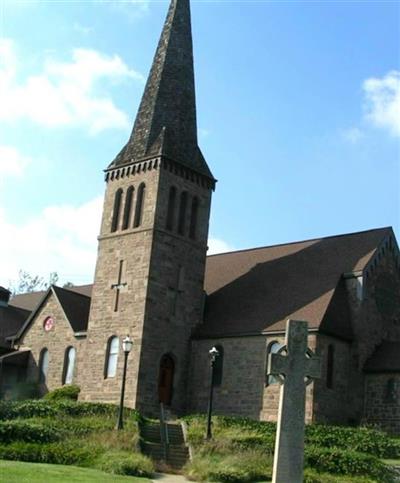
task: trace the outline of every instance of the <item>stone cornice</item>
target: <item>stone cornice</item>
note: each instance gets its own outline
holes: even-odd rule
[[[163,157],[154,157],[144,158],[140,160],[132,160],[129,162],[119,166],[114,166],[110,167],[105,170],[105,181],[107,182],[126,177],[138,175],[145,172],[158,169],[160,167],[171,172],[175,175],[192,182],[206,189],[210,189],[215,190],[216,180],[199,173],[183,164],[162,156]]]

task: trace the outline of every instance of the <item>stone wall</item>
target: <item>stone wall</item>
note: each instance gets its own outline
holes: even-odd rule
[[[265,373],[266,349],[266,337],[262,336],[243,337],[197,340],[192,340],[191,359],[189,412],[206,412],[208,403],[210,379],[210,361],[208,352],[215,345],[222,345],[224,353],[222,382],[220,386],[215,387],[213,410],[214,414],[244,416],[259,420],[263,407],[263,400]]]
[[[389,240],[385,240],[378,249],[364,272],[362,279],[362,291],[355,278],[348,279],[346,283],[348,290],[354,336],[353,354],[357,361],[358,367],[361,371],[365,363],[374,352],[377,346],[384,340],[400,340],[400,273],[397,256],[397,247]]]
[[[351,342],[346,341],[325,335],[319,334],[317,337],[317,347],[316,351],[320,355],[322,363],[322,378],[314,382],[314,420],[318,422],[324,422],[346,424],[358,422],[361,418],[363,406],[363,374],[358,370],[356,362],[352,356],[352,347]],[[333,346],[333,363],[332,382],[331,387],[328,387],[327,375],[328,369],[328,347]]]
[[[128,334],[133,338],[134,346],[129,358],[126,392],[126,404],[137,408],[150,415],[159,415],[158,390],[159,363],[164,354],[170,354],[175,362],[174,386],[172,402],[172,410],[179,413],[185,410],[189,343],[192,328],[199,322],[202,313],[204,274],[211,195],[211,190],[200,183],[185,177],[178,171],[166,169],[161,161],[154,169],[108,181],[103,216],[88,332],[87,347],[88,356],[84,370],[86,376],[81,395],[81,399],[119,402],[123,357],[119,357],[116,378],[104,378],[104,361],[108,339],[115,334],[121,338]],[[122,230],[121,219],[117,232],[111,233],[115,192],[121,188],[125,191],[133,184],[136,190],[133,205],[135,206],[137,188],[142,182],[146,183],[143,219],[140,227]],[[186,232],[180,236],[176,229],[179,207],[179,196],[182,191],[187,191]],[[166,231],[166,224],[169,190],[172,185],[177,188],[174,230]],[[194,195],[199,199],[198,227],[196,239],[192,240],[188,235],[191,203]],[[115,291],[110,287],[117,282],[120,260],[124,260],[121,281],[127,284],[121,290],[118,310],[115,311]],[[180,270],[182,274],[182,281],[178,281]],[[121,211],[125,211],[123,201]]]
[[[35,382],[39,381],[39,360],[42,349],[47,348],[49,352],[49,362],[47,378],[45,384],[41,385],[41,391],[44,393],[48,391],[62,386],[62,379],[66,349],[71,346],[76,349],[76,356],[73,383],[81,386],[82,378],[82,362],[85,355],[85,339],[75,336],[71,326],[66,318],[63,310],[56,298],[54,293],[50,293],[46,301],[36,315],[29,330],[25,334],[20,342],[20,349],[31,349],[31,355],[28,367],[27,380],[31,382]],[[54,319],[54,326],[50,331],[46,332],[43,327],[44,320],[50,316]]]
[[[122,340],[128,333],[135,343],[128,359],[126,391],[126,405],[134,407],[136,403],[136,387],[142,340],[143,323],[146,299],[158,185],[159,171],[154,169],[150,171],[143,171],[139,174],[122,177],[108,182],[104,200],[103,214],[91,306],[86,347],[87,357],[84,364],[84,380],[80,399],[115,403],[119,402],[123,365],[123,353],[120,345],[116,377],[104,377],[105,360],[108,340],[113,336],[117,336]],[[122,230],[122,215],[116,232],[111,233],[115,194],[118,189],[124,189],[120,211],[123,215],[125,208],[125,195],[130,185],[135,188],[129,225],[128,229]],[[139,227],[133,229],[133,221],[139,186],[143,181],[146,185],[142,221]],[[116,290],[111,288],[118,280],[120,260],[124,260],[121,281],[127,284],[120,291],[118,308],[115,312]]]
[[[400,374],[388,374],[370,374],[366,375],[365,386],[365,412],[363,422],[367,424],[377,425],[389,432],[400,435]]]
[[[220,386],[215,387],[213,410],[215,414],[232,415],[248,417],[259,420],[276,421],[278,412],[280,389],[279,383],[267,384],[267,350],[271,343],[276,342],[284,344],[284,336],[261,336],[192,340],[190,383],[189,387],[190,395],[189,412],[206,412],[208,403],[210,378],[210,362],[208,352],[214,345],[221,345],[224,351],[223,372],[222,382]],[[310,422],[312,418],[313,396],[313,383],[307,387],[306,396],[306,421]],[[310,335],[309,344],[310,348],[315,348],[315,336]]]
[[[173,171],[161,167],[155,226],[153,240],[143,336],[138,389],[137,394],[138,402],[137,407],[151,414],[159,415],[158,396],[158,380],[160,360],[165,353],[171,355],[175,363],[173,395],[171,405],[172,411],[179,414],[185,412],[187,404],[187,384],[189,361],[189,346],[192,329],[201,320],[204,300],[203,290],[208,231],[208,224],[211,200],[211,190],[188,179],[183,178]],[[166,230],[168,199],[171,186],[177,188],[177,197],[173,230]],[[177,233],[180,194],[184,191],[188,192],[188,203],[185,221],[185,233],[181,235]],[[194,196],[199,200],[199,206],[196,239],[189,238],[191,203]]]

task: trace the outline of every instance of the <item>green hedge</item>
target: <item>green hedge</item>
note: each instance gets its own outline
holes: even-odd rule
[[[1,443],[9,443],[18,440],[26,442],[47,443],[60,440],[63,435],[63,432],[56,428],[40,423],[35,423],[18,420],[14,420],[12,421],[0,421],[0,439]]]
[[[347,447],[353,450],[384,458],[400,458],[400,440],[389,436],[385,432],[370,428],[360,427],[350,427],[318,424],[306,425],[305,440],[306,445],[325,447]],[[271,422],[262,422],[240,417],[234,417],[214,416],[213,421],[214,432],[216,438],[230,438],[232,443],[244,448],[261,448],[269,452],[274,447],[276,424]],[[189,425],[189,440],[194,444],[201,444],[206,422],[204,415],[191,415],[183,418]]]
[[[356,475],[377,479],[380,483],[393,481],[393,474],[391,470],[376,457],[371,455],[354,451],[348,448],[343,449],[335,447],[329,448],[324,448],[313,446],[308,446],[305,450],[305,465],[313,468],[320,472],[326,472],[331,474]]]
[[[54,401],[63,400],[70,400],[77,401],[80,391],[80,387],[76,385],[66,385],[56,389],[47,393],[44,397],[45,400],[50,400]]]
[[[350,448],[355,451],[366,453],[383,458],[395,458],[400,457],[400,441],[390,437],[385,433],[381,431],[369,428],[359,427],[361,428],[322,425],[318,424],[306,426],[306,444],[322,447],[343,447]]]
[[[151,477],[154,472],[154,466],[151,460],[147,457],[138,453],[131,453],[119,451],[110,451],[101,455],[95,465],[98,468],[105,472],[114,474],[134,476]]]
[[[43,400],[9,401],[0,402],[0,420],[7,420],[19,418],[47,417],[68,416],[92,416],[101,415],[113,417],[117,417],[118,408],[116,405],[101,403],[78,402],[63,400],[56,400],[54,401],[41,399]],[[140,417],[137,411],[129,409],[125,409],[125,415],[139,419]]]
[[[36,462],[53,464],[72,465],[83,465],[87,464],[98,456],[99,452],[98,448],[86,447],[75,442],[63,442],[42,444],[38,443],[29,443],[18,441],[10,444],[0,444],[0,459],[11,460],[15,460],[29,462]]]

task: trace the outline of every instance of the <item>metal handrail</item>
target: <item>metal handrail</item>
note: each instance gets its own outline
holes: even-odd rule
[[[168,461],[169,445],[168,423],[167,423],[165,419],[165,414],[164,405],[161,401],[160,404],[160,431],[161,441],[163,445],[164,451],[164,457],[166,462]]]

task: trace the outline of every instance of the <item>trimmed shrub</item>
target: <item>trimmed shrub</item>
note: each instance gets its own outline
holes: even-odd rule
[[[50,400],[54,401],[61,400],[70,400],[77,401],[80,391],[80,387],[76,385],[66,385],[61,387],[47,393],[44,397],[45,400]]]
[[[19,440],[26,442],[45,443],[53,442],[61,439],[63,432],[53,427],[49,427],[48,425],[18,420],[14,420],[12,421],[0,421],[0,441],[3,443],[8,443]]]
[[[96,463],[96,467],[108,473],[133,476],[151,477],[154,472],[154,466],[151,460],[142,454],[136,453],[117,451],[110,451],[101,455]]]
[[[381,482],[392,481],[393,477],[392,471],[376,457],[371,455],[357,452],[352,450],[333,447],[331,448],[322,448],[314,446],[308,446],[305,450],[305,461],[306,465],[319,471],[334,474],[358,475],[377,479]]]
[[[83,446],[77,442],[40,444],[38,443],[27,443],[20,441],[9,444],[0,444],[0,459],[11,460],[15,460],[29,462],[36,462],[53,464],[72,465],[85,465],[97,457],[100,451],[98,448],[91,448]]]
[[[4,401],[0,402],[0,420],[6,420],[20,418],[47,417],[64,416],[62,415],[73,416],[91,416],[102,415],[112,417],[116,417],[118,410],[117,405],[102,403],[79,402],[64,400],[43,400],[28,400],[19,402],[15,401]],[[139,413],[135,410],[125,408],[125,417],[133,418],[136,420],[140,419]]]
[[[336,476],[330,475],[326,473],[319,473],[313,470],[307,469],[304,472],[304,483],[378,483],[374,478],[374,480],[358,476],[357,477],[345,476]]]
[[[355,451],[366,453],[383,458],[395,458],[400,457],[400,441],[390,437],[382,431],[363,427],[357,428],[352,427],[330,426],[315,424],[306,427],[306,444],[322,447],[348,447]]]

